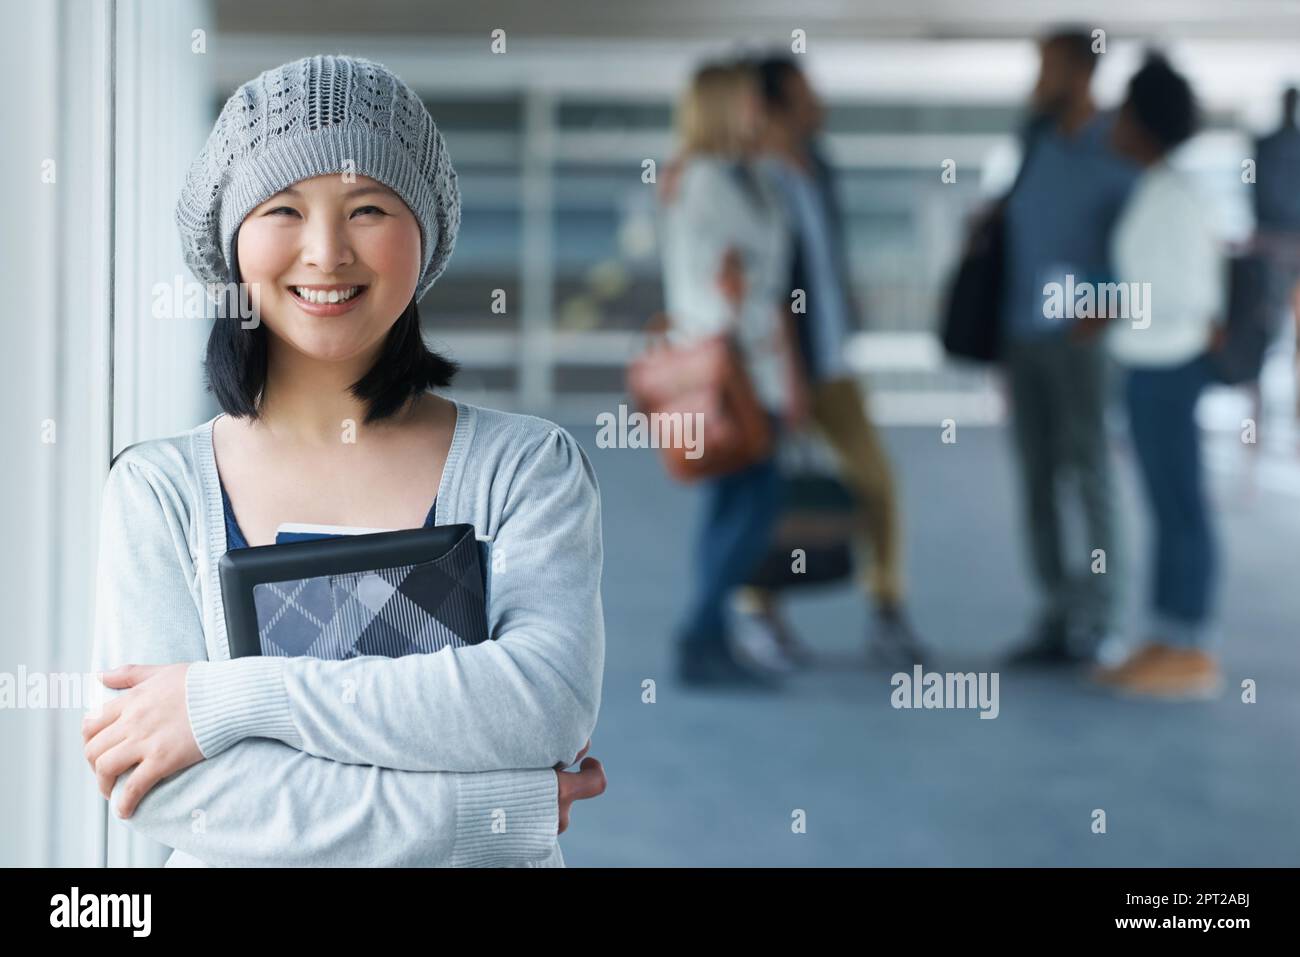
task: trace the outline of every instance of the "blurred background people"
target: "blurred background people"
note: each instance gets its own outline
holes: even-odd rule
[[[732,323],[750,381],[776,430],[783,419],[796,426],[805,413],[796,406],[798,374],[788,327],[780,313],[786,301],[790,251],[788,227],[777,197],[753,167],[763,115],[756,72],[743,63],[708,64],[696,72],[678,107],[679,152],[664,190],[663,280],[670,339],[679,344],[720,332]],[[780,508],[779,477],[773,455],[762,461],[705,483],[703,518],[696,537],[694,593],[677,636],[678,676],[687,685],[721,685],[765,689],[773,686],[772,675],[747,667],[732,655],[727,611],[732,590],[754,569],[771,537]]]
[[[1289,87],[1283,92],[1281,121],[1277,129],[1256,141],[1256,180],[1253,192],[1257,228],[1261,235],[1300,238],[1300,189],[1296,188],[1300,174],[1300,129],[1297,125],[1297,102],[1300,92],[1296,87]]]
[[[765,107],[762,169],[778,187],[792,228],[793,249],[789,291],[802,297],[802,309],[791,308],[800,367],[806,380],[811,422],[836,452],[843,478],[856,494],[865,517],[856,547],[863,586],[876,610],[876,622],[868,637],[868,646],[875,656],[896,665],[909,665],[920,660],[921,647],[906,615],[899,511],[891,465],[876,429],[865,411],[865,396],[846,360],[847,337],[856,329],[842,217],[831,167],[818,148],[817,137],[826,116],[822,103],[792,56],[780,54],[755,60]],[[781,647],[796,661],[810,658],[780,616],[772,594],[746,588],[744,597],[760,615],[772,622]]]
[[[1115,645],[1118,605],[1114,582],[1123,574],[1115,528],[1113,484],[1104,424],[1105,354],[1094,323],[1049,318],[1045,306],[1044,285],[1106,282],[1109,272],[1107,247],[1113,223],[1136,175],[1136,167],[1115,153],[1109,141],[1113,117],[1096,109],[1090,87],[1097,55],[1089,32],[1063,30],[1040,41],[1040,69],[1031,105],[1038,119],[1028,140],[1022,173],[1007,203],[1004,322],[1005,363],[1033,565],[1045,604],[1026,641],[1013,655],[1014,661],[1048,663],[1095,655]],[[1073,549],[1066,549],[1062,482],[1067,480],[1082,505],[1086,538]],[[1098,549],[1105,555],[1105,575],[1092,572]]]
[[[1137,323],[1120,316],[1109,321],[1108,346],[1127,372],[1124,390],[1134,451],[1153,521],[1154,537],[1149,629],[1146,638],[1123,664],[1099,668],[1095,676],[1101,683],[1124,692],[1163,698],[1198,697],[1217,693],[1223,681],[1211,648],[1210,622],[1218,577],[1215,544],[1209,518],[1199,429],[1195,416],[1197,400],[1212,377],[1211,345],[1225,299],[1224,262],[1207,201],[1189,174],[1168,164],[1169,153],[1193,135],[1199,122],[1191,85],[1160,56],[1151,55],[1132,79],[1112,134],[1115,147],[1144,170],[1121,216],[1112,239],[1113,259],[1120,282],[1149,283],[1148,315]]]
[[[1285,309],[1292,315],[1296,332],[1296,369],[1300,372],[1300,185],[1300,128],[1297,124],[1297,108],[1300,92],[1296,87],[1287,87],[1281,99],[1281,120],[1277,129],[1255,141],[1256,176],[1253,193],[1256,222],[1256,243],[1270,252],[1279,280],[1290,293],[1282,297]],[[1296,391],[1296,414],[1300,418],[1300,390]],[[1259,398],[1256,391],[1256,420],[1258,421]]]

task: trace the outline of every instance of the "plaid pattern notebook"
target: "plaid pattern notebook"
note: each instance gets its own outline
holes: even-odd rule
[[[413,535],[450,529],[411,530],[231,551],[222,561],[222,580],[232,657],[250,654],[344,659],[366,655],[401,656],[478,643],[488,638],[483,554],[471,527],[467,527],[443,553],[432,559],[371,568],[339,568],[299,577],[254,580],[276,575],[272,564],[276,550],[286,556],[311,554],[317,565],[328,566],[333,546]],[[257,570],[247,562],[253,553]]]

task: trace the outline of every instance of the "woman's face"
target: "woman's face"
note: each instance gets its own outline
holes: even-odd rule
[[[373,179],[358,175],[349,183],[340,174],[332,174],[299,181],[250,211],[238,230],[237,253],[241,279],[251,285],[250,295],[262,321],[277,339],[308,357],[340,362],[375,350],[412,299],[421,267],[421,235],[416,218],[396,193]]]

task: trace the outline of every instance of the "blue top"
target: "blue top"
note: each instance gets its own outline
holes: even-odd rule
[[[1016,339],[1062,331],[1068,323],[1046,317],[1044,286],[1050,283],[1066,284],[1066,275],[1074,276],[1074,284],[1112,282],[1108,249],[1113,225],[1140,172],[1138,166],[1117,154],[1109,143],[1115,115],[1099,112],[1073,136],[1064,136],[1054,124],[1037,135],[1006,209],[1006,289],[1002,323],[1010,338]]]
[[[798,238],[797,263],[803,275],[796,280],[795,288],[806,282],[807,314],[804,321],[813,323],[805,346],[811,354],[805,356],[811,377],[816,380],[837,378],[849,372],[843,352],[851,324],[845,278],[839,272],[835,246],[838,240],[826,193],[812,176],[785,161],[773,160],[768,167],[781,188]]]
[[[249,547],[247,541],[237,523],[224,483],[220,483],[226,531],[227,549],[244,548]],[[437,501],[436,495],[424,522],[424,527],[433,527],[435,520],[435,514]]]
[[[1300,232],[1300,193],[1295,188],[1296,177],[1300,172],[1300,129],[1286,127],[1259,140],[1256,149],[1256,180],[1253,193],[1258,224],[1263,231]]]

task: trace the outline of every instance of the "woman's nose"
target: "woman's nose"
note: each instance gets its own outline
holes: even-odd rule
[[[302,254],[302,264],[314,267],[323,273],[331,274],[354,261],[354,255],[344,229],[339,225],[332,222],[320,221],[307,227]]]

